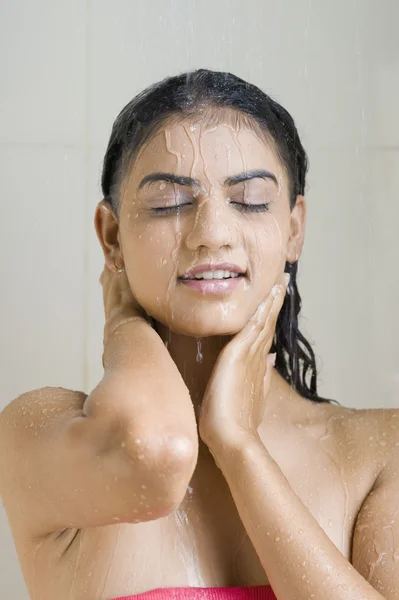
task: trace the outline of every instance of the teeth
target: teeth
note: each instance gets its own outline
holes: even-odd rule
[[[214,271],[209,271],[201,273],[196,274],[194,277],[196,279],[204,279],[208,280],[213,279],[217,279],[230,278],[230,277],[234,278],[239,276],[239,274],[228,271],[218,270]]]

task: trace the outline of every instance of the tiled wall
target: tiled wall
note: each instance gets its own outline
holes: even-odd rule
[[[397,256],[399,145],[399,47],[396,30],[399,19],[399,4],[394,0],[340,0],[318,3],[307,0],[188,1],[98,0],[16,0],[0,3],[1,85],[0,101],[1,245],[1,408],[21,392],[44,386],[60,386],[89,392],[101,378],[103,311],[99,276],[104,261],[93,227],[94,208],[100,199],[101,165],[113,121],[123,106],[144,87],[166,76],[201,67],[230,71],[260,86],[284,105],[296,121],[310,159],[307,236],[300,268],[300,289],[303,299],[303,329],[314,343],[320,366],[320,392],[353,407],[390,407],[399,406],[399,338]],[[24,600],[27,596],[4,513],[0,509],[0,597]]]

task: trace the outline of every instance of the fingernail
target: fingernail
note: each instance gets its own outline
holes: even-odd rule
[[[290,280],[290,274],[288,273],[284,273],[284,277],[286,285],[286,287],[288,287]]]
[[[275,366],[277,353],[275,353],[271,355],[273,357],[270,359],[271,361],[272,366]]]
[[[271,291],[272,296],[275,297],[277,296],[280,290],[281,286],[279,285],[274,285]]]
[[[255,316],[257,315],[261,315],[262,312],[265,308],[267,304],[267,301],[262,301],[258,306],[257,310],[255,314]]]

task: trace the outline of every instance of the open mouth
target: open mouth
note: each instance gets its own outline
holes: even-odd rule
[[[203,295],[223,295],[233,293],[234,290],[238,289],[242,286],[242,282],[246,279],[246,273],[228,272],[221,272],[215,271],[211,273],[199,273],[195,275],[179,277],[178,282],[185,287]]]
[[[211,273],[200,273],[196,275],[190,276],[184,276],[179,278],[180,280],[185,281],[215,281],[213,280],[219,281],[229,279],[233,279],[247,276],[245,273],[240,273],[225,271],[215,271]]]

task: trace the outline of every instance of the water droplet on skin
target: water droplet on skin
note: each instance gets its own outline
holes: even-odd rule
[[[199,339],[197,339],[197,352],[196,361],[197,363],[201,363],[203,359],[203,356],[201,352],[201,340]]]
[[[276,536],[274,539],[275,543],[276,542],[280,541],[280,537]]]

